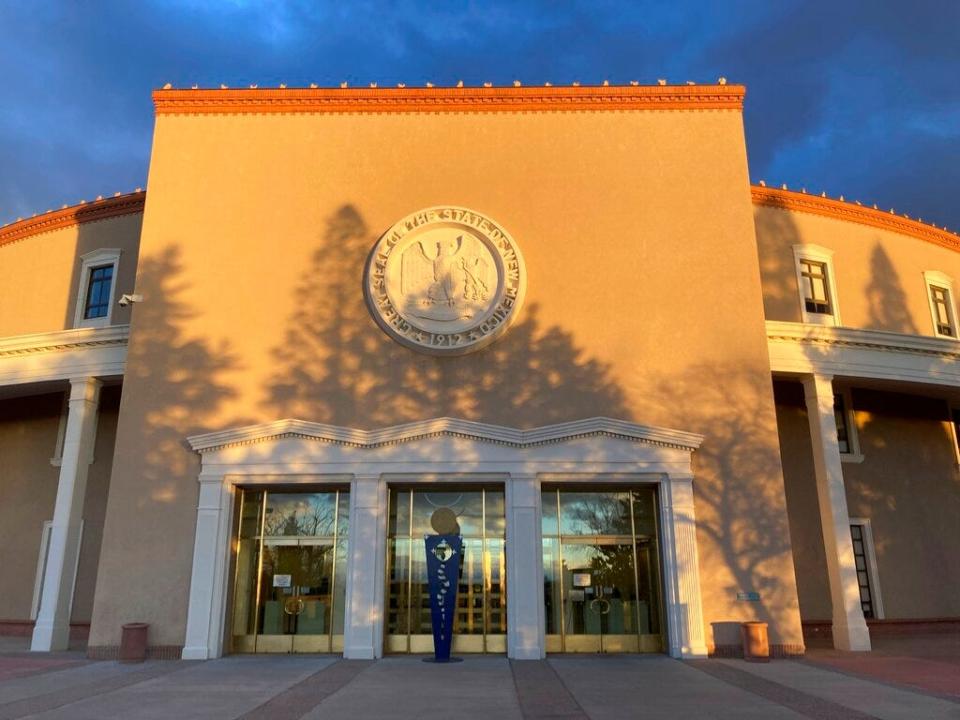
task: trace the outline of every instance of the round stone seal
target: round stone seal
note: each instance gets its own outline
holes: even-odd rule
[[[400,220],[379,239],[369,255],[364,276],[364,294],[371,314],[384,331],[403,345],[422,352],[440,355],[458,355],[476,350],[489,343],[505,331],[519,310],[525,290],[525,269],[520,251],[512,237],[492,219],[467,208],[439,206],[418,211]]]

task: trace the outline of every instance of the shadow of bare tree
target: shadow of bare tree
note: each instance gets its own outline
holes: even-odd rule
[[[727,364],[701,364],[661,380],[649,396],[649,402],[670,407],[683,428],[707,434],[704,443],[694,456],[697,533],[702,587],[712,588],[705,598],[705,617],[713,618],[714,644],[721,647],[739,645],[739,621],[756,620],[771,623],[771,642],[787,645],[795,653],[802,646],[790,537],[777,436],[776,419],[767,392],[759,391],[758,382],[766,381],[748,368]],[[737,599],[740,592],[759,594],[758,602]]]

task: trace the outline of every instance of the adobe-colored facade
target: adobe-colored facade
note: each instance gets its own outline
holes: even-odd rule
[[[710,86],[159,91],[148,189],[0,227],[0,446],[6,472],[0,560],[21,581],[0,589],[0,630],[32,634],[34,650],[65,647],[71,633],[95,657],[115,656],[123,622],[148,621],[153,656],[202,658],[240,652],[334,652],[358,658],[427,650],[422,539],[430,512],[452,508],[465,538],[454,650],[536,658],[552,652],[665,652],[684,657],[737,653],[740,621],[765,620],[775,654],[802,655],[805,634],[831,632],[837,647],[868,650],[870,628],[895,621],[947,621],[960,616],[949,586],[960,579],[955,557],[958,466],[951,407],[960,384],[953,277],[960,277],[960,238],[928,225],[867,207],[749,184],[739,86]]]

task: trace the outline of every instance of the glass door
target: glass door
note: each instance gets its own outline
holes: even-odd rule
[[[660,630],[660,592],[655,493],[652,489],[602,492],[548,489],[542,495],[545,611],[547,652],[660,652],[663,645]]]
[[[237,539],[237,558],[233,616],[233,651],[238,652],[295,653],[300,652],[342,652],[348,517],[348,495],[346,491],[302,492],[274,492],[242,490]]]
[[[424,536],[435,532],[430,525],[430,517],[438,508],[451,508],[457,516],[464,547],[461,563],[452,649],[455,653],[506,653],[505,545],[504,490],[473,487],[461,490],[391,489],[388,540],[386,651],[394,653],[431,653],[433,645],[424,540]]]

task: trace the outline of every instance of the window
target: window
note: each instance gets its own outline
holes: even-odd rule
[[[863,456],[860,452],[859,440],[850,389],[846,388],[834,394],[834,412],[839,450],[841,457],[841,461],[858,463],[863,461]]]
[[[102,327],[110,324],[115,293],[117,269],[121,252],[119,249],[100,249],[81,256],[81,261],[74,327]]]
[[[861,605],[865,619],[880,619],[884,617],[881,599],[874,542],[871,523],[869,519],[863,518],[850,518],[851,538],[860,594]]]
[[[818,262],[802,259],[800,263],[801,269],[801,277],[803,281],[801,288],[804,296],[805,308],[810,313],[831,314],[829,294],[827,287],[827,267],[825,263]]]
[[[834,411],[837,429],[839,450],[841,454],[850,454],[851,448],[844,398],[842,394],[834,394]]]
[[[112,286],[113,270],[113,264],[91,268],[89,272],[88,288],[84,314],[84,319],[106,317],[109,313],[109,305]]]
[[[935,336],[955,339],[959,338],[955,310],[953,304],[953,286],[952,279],[944,273],[933,271],[926,271],[924,276]]]
[[[829,249],[814,245],[798,244],[793,247],[801,310],[802,322],[826,325],[840,325],[836,288],[832,263],[833,252]]]

